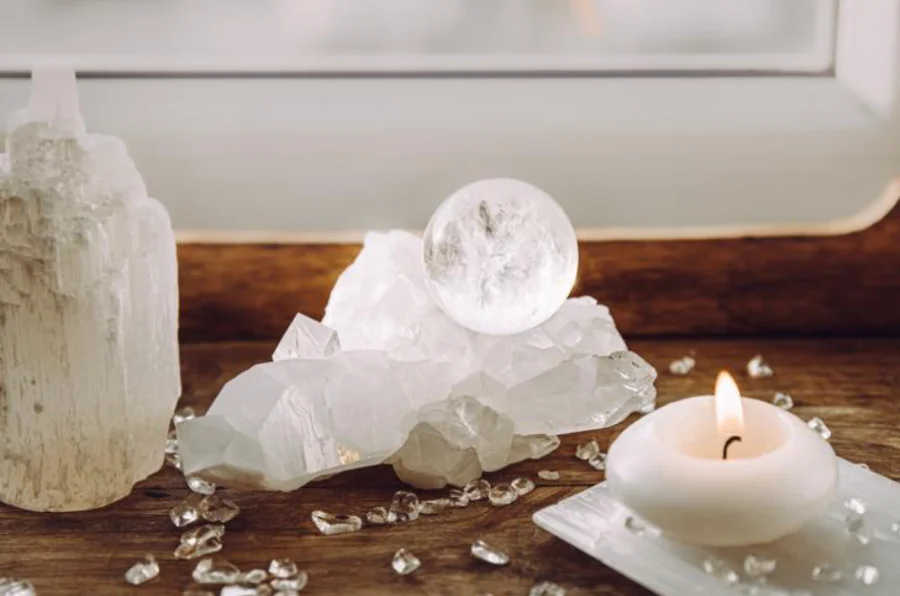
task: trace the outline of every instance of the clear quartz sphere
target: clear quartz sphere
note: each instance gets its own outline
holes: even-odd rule
[[[477,332],[495,335],[513,334],[535,327],[552,316],[567,298],[576,280],[578,265],[578,245],[573,227],[565,212],[551,196],[530,184],[515,179],[486,179],[463,187],[444,201],[432,216],[424,234],[424,260],[427,283],[432,297],[448,316],[461,325]]]

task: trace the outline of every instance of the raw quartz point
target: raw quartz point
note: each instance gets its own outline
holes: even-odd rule
[[[209,522],[218,523],[225,523],[230,521],[236,517],[240,512],[240,508],[232,501],[215,494],[204,497],[199,503],[198,510],[203,519]]]
[[[470,500],[467,494],[462,489],[451,489],[449,495],[450,507],[457,508],[462,508],[466,507],[470,504]]]
[[[177,410],[174,414],[172,418],[172,424],[176,426],[181,423],[196,417],[196,411],[191,407],[187,406]]]
[[[763,356],[761,354],[757,354],[747,362],[747,371],[749,376],[754,379],[770,378],[774,376],[774,370],[763,360]]]
[[[359,517],[354,515],[332,514],[317,510],[312,512],[311,519],[322,534],[329,535],[333,535],[354,532],[360,530],[362,526],[362,521]]]
[[[280,341],[272,357],[273,361],[292,359],[315,358],[327,358],[341,350],[340,341],[335,331],[304,315],[297,314]]]
[[[586,443],[578,445],[575,454],[577,459],[588,461],[600,453],[600,448],[596,439],[592,439]]]
[[[175,557],[179,559],[192,559],[207,555],[212,554],[221,550],[223,545],[222,541],[225,531],[225,526],[218,524],[212,524],[197,527],[187,531],[181,536],[181,540],[179,545],[174,552]]]
[[[399,230],[386,234],[368,233],[362,252],[335,284],[322,323],[304,319],[304,325],[317,326],[314,335],[337,333],[341,350],[313,358],[293,358],[257,365],[226,384],[205,416],[186,421],[177,427],[184,472],[232,488],[291,491],[316,479],[355,468],[390,462],[403,481],[420,488],[460,487],[482,474],[524,459],[542,457],[558,446],[557,434],[593,430],[615,424],[633,412],[650,410],[655,402],[654,369],[627,349],[607,309],[588,296],[566,300],[555,314],[539,326],[511,337],[476,334],[452,321],[430,298],[424,277],[421,239]]]
[[[285,579],[297,576],[299,572],[296,562],[288,558],[282,558],[280,559],[273,559],[270,563],[268,569],[268,573],[277,579]]]
[[[194,476],[186,476],[185,479],[187,486],[195,493],[203,495],[212,495],[216,489],[216,485],[201,478]]]
[[[479,539],[472,544],[470,550],[472,555],[476,558],[494,565],[506,565],[509,561],[509,556],[504,552]]]
[[[669,365],[669,373],[678,376],[684,376],[692,372],[696,364],[696,362],[694,358],[690,356],[686,356],[672,361]]]
[[[491,486],[487,480],[479,478],[470,482],[463,487],[463,492],[470,502],[483,500],[488,498]]]
[[[544,191],[522,181],[511,179],[488,179],[469,184],[446,199],[433,214],[424,233],[423,248],[425,274],[433,299],[447,315],[462,326],[480,333],[495,335],[515,334],[532,328],[550,318],[567,298],[576,280],[578,264],[578,245],[574,229],[564,210]]]
[[[436,515],[453,506],[450,498],[440,498],[438,499],[434,499],[422,501],[419,504],[419,513],[423,515]]]
[[[518,499],[518,493],[510,484],[500,484],[492,487],[489,491],[488,497],[491,504],[497,507],[510,505]]]
[[[792,396],[786,393],[782,392],[776,392],[773,398],[773,404],[785,410],[791,410],[794,406],[794,402]]]
[[[129,495],[134,484],[157,471],[163,463],[168,425],[181,390],[177,334],[178,305],[175,239],[167,212],[159,202],[150,197],[123,143],[114,137],[87,134],[79,110],[74,73],[70,70],[35,70],[29,108],[10,116],[6,139],[7,154],[0,154],[0,382],[0,438],[0,502],[35,511],[75,511],[102,507]]]
[[[520,496],[528,494],[535,489],[535,485],[533,481],[529,479],[524,477],[520,477],[513,480],[510,485],[516,492]]]
[[[401,548],[394,555],[392,561],[392,567],[397,574],[403,576],[411,574],[421,566],[421,561],[412,553],[405,549]]]
[[[536,584],[529,589],[529,596],[565,596],[566,590],[561,586],[553,582],[545,581]]]
[[[596,470],[601,471],[606,470],[607,454],[603,453],[598,453],[590,458],[588,461],[589,465]]]
[[[148,582],[159,576],[160,570],[159,566],[153,555],[147,554],[144,560],[136,563],[125,572],[125,579],[129,584],[137,586]]]
[[[371,524],[376,525],[382,525],[396,523],[397,519],[396,513],[393,512],[382,506],[377,506],[368,511],[366,515],[366,521]]]
[[[37,593],[30,581],[16,578],[0,576],[0,596],[36,596]]]
[[[829,440],[832,435],[831,431],[827,426],[820,418],[814,417],[808,421],[808,425],[811,430],[817,434],[824,440]]]
[[[192,573],[192,578],[196,583],[205,585],[228,584],[237,583],[241,576],[240,568],[225,560],[211,558],[210,556],[199,561]]]
[[[198,509],[199,504],[197,495],[192,494],[170,510],[170,518],[175,526],[181,528],[188,526],[200,519],[200,512]]]
[[[393,517],[396,521],[402,523],[416,520],[419,516],[419,499],[415,494],[407,491],[397,491],[394,495],[389,511],[389,517]]]
[[[560,472],[553,470],[539,470],[538,473],[538,477],[543,480],[554,481],[559,480],[560,476]]]

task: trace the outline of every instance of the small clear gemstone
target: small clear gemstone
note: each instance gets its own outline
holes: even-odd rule
[[[228,584],[237,583],[241,577],[241,573],[238,567],[226,560],[207,557],[199,561],[192,573],[192,578],[196,583],[205,585]]]
[[[490,490],[490,483],[484,479],[477,479],[470,482],[464,487],[463,491],[470,501],[477,501],[486,499]]]
[[[560,472],[553,470],[548,470],[544,469],[539,471],[537,475],[541,479],[550,481],[559,480],[560,476]]]
[[[669,365],[669,372],[674,375],[683,376],[689,374],[694,369],[696,362],[694,358],[690,356],[684,356],[684,357],[674,360]]]
[[[794,406],[794,402],[792,396],[786,393],[782,392],[776,392],[773,398],[773,404],[776,406],[785,410],[791,410]]]
[[[299,571],[297,564],[292,559],[286,558],[281,558],[279,559],[273,559],[270,563],[268,569],[269,574],[278,579],[285,579],[294,577],[298,575]]]
[[[407,491],[397,491],[394,495],[388,514],[393,514],[398,522],[402,523],[416,520],[419,516],[419,499],[414,493]]]
[[[417,570],[421,565],[421,561],[413,554],[405,549],[401,549],[394,554],[392,562],[392,566],[396,573],[403,576],[410,574]]]
[[[198,505],[196,495],[192,494],[175,506],[170,511],[170,518],[175,526],[179,528],[185,527],[199,520],[200,516],[197,506]]]
[[[516,501],[518,497],[518,492],[508,484],[499,484],[491,488],[489,492],[489,500],[492,505],[497,506],[504,506],[509,505]]]
[[[877,584],[880,578],[880,573],[877,567],[870,565],[860,565],[855,571],[855,576],[858,581],[864,585],[869,586]]]
[[[308,574],[304,571],[300,571],[294,576],[286,578],[278,578],[271,581],[270,586],[281,594],[285,592],[298,592],[304,589],[308,582]]]
[[[832,432],[820,418],[814,417],[808,421],[808,425],[810,429],[817,433],[821,438],[825,440],[829,440],[832,436]]]
[[[377,525],[381,525],[393,523],[396,523],[397,517],[395,513],[391,512],[386,508],[382,506],[376,506],[366,513],[366,521],[370,524]]]
[[[502,551],[488,544],[482,540],[476,540],[471,547],[471,554],[476,558],[494,565],[506,565],[509,561],[509,556]]]
[[[599,445],[596,439],[592,439],[586,443],[578,445],[575,452],[576,458],[587,461],[600,453]]]
[[[458,489],[451,489],[449,493],[450,506],[456,508],[463,508],[468,506],[470,502],[468,495],[462,490]]]
[[[172,423],[176,426],[181,423],[196,417],[196,413],[193,407],[183,407],[175,412],[172,418]]]
[[[867,511],[867,506],[865,502],[861,499],[855,497],[847,500],[844,504],[845,508],[850,511],[856,513],[860,515],[864,515]]]
[[[253,569],[242,573],[241,573],[237,581],[237,583],[249,585],[256,585],[260,584],[268,579],[268,575],[266,571],[262,569]]]
[[[531,492],[535,489],[535,485],[533,481],[528,478],[522,477],[513,480],[509,485],[516,491],[519,496],[523,496]]]
[[[769,558],[754,554],[750,554],[745,557],[743,565],[745,573],[748,577],[757,578],[763,577],[773,573],[777,565],[777,560],[773,558]]]
[[[165,463],[179,471],[183,471],[183,465],[181,456],[177,453],[172,454],[165,454]]]
[[[726,562],[716,558],[709,558],[703,561],[703,568],[705,573],[722,581],[728,585],[734,585],[738,584],[740,579],[738,573],[731,568]]]
[[[233,501],[223,498],[216,494],[205,496],[199,503],[198,510],[201,516],[207,521],[217,523],[225,523],[234,519],[240,513],[240,509]]]
[[[451,500],[448,498],[439,498],[436,499],[421,501],[419,505],[419,513],[425,515],[435,515],[440,513],[450,507],[451,507]]]
[[[774,376],[774,371],[763,359],[762,354],[757,354],[747,362],[747,371],[749,376],[754,379],[770,378],[770,377]]]
[[[545,581],[535,584],[529,591],[529,596],[565,596],[566,590],[561,586],[552,582]]]
[[[204,495],[212,495],[216,489],[216,485],[212,483],[195,476],[186,476],[186,482],[188,486],[193,492]]]
[[[333,535],[354,532],[360,530],[362,526],[362,519],[355,515],[333,514],[318,510],[312,512],[311,519],[322,534],[329,535]]]
[[[842,574],[839,569],[828,563],[823,563],[813,567],[811,574],[811,578],[812,580],[824,583],[835,583],[840,582],[842,578]]]
[[[199,526],[187,531],[182,535],[180,544],[174,553],[176,558],[183,559],[192,559],[217,552],[222,549],[222,540],[226,528],[222,525],[215,524]]]
[[[168,432],[167,440],[165,450],[165,454],[177,454],[179,451],[179,444],[176,432],[174,429]]]
[[[144,560],[136,563],[126,571],[125,576],[126,581],[132,585],[140,585],[150,581],[158,577],[160,572],[159,566],[153,555],[146,554]]]
[[[603,453],[599,453],[588,460],[589,465],[595,469],[595,470],[602,471],[606,469],[607,454]]]
[[[36,591],[33,585],[27,580],[0,576],[0,596],[36,596]]]

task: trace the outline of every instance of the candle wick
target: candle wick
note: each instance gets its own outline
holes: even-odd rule
[[[727,461],[728,450],[729,446],[734,442],[741,442],[742,440],[740,436],[732,436],[727,439],[724,445],[722,459]]]

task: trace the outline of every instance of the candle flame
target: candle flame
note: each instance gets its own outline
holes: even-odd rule
[[[744,421],[743,410],[740,392],[733,377],[727,371],[721,371],[718,376],[715,388],[715,407],[718,431],[721,435],[726,436],[740,435],[744,428]]]

